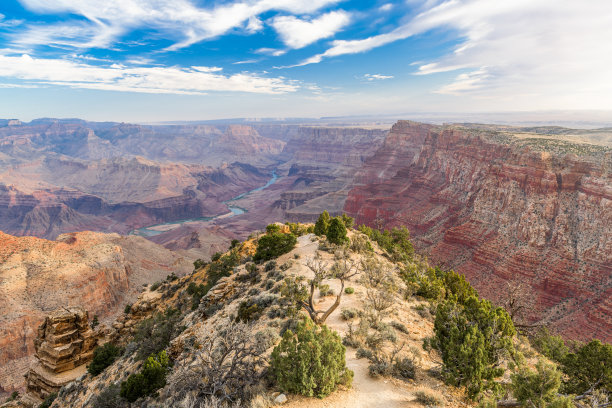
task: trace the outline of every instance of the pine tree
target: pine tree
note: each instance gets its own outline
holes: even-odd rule
[[[324,211],[319,217],[315,225],[314,229],[314,233],[318,236],[326,235],[329,226],[330,220],[330,216],[328,212]]]
[[[336,217],[331,220],[327,229],[327,238],[329,242],[339,245],[343,244],[348,241],[347,235],[347,231],[346,227],[344,223],[340,217]]]

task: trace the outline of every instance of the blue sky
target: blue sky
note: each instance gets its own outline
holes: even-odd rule
[[[44,116],[133,121],[191,120],[238,117],[306,117],[415,112],[456,112],[612,109],[612,2],[607,0],[572,1],[566,0],[395,0],[223,0],[2,0],[0,7],[0,116],[27,119]]]

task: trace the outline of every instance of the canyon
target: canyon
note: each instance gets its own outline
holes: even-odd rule
[[[232,239],[242,240],[274,221],[313,222],[324,209],[335,215],[347,213],[359,223],[381,228],[406,225],[418,250],[433,263],[464,273],[480,294],[501,304],[508,284],[526,282],[534,302],[529,318],[531,323],[546,324],[570,339],[612,341],[612,132],[605,130],[584,131],[553,127],[521,128],[479,124],[435,125],[400,120],[392,127],[350,125],[328,127],[315,124],[228,124],[142,125],[45,119],[0,127],[0,245],[0,305],[7,312],[0,320],[0,393],[23,388],[23,376],[33,359],[35,330],[52,309],[80,305],[104,321],[112,321],[146,284],[165,279],[172,271],[180,276],[192,271],[192,261],[226,250]],[[141,228],[168,223],[153,235],[146,238],[129,234]]]

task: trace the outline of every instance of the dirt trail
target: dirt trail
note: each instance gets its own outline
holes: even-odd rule
[[[368,375],[368,359],[356,359],[356,349],[347,348],[346,359],[347,366],[354,372],[353,384],[351,389],[337,391],[324,399],[307,398],[296,396],[290,396],[290,401],[282,406],[290,408],[302,408],[306,406],[314,408],[328,407],[339,408],[360,408],[381,407],[388,408],[411,407],[423,407],[414,401],[414,394],[415,386],[403,381],[392,379],[375,379]],[[346,321],[341,318],[340,314],[342,308],[361,307],[362,301],[365,291],[363,287],[353,280],[349,286],[355,287],[355,295],[343,295],[341,306],[330,315],[326,323],[329,327],[344,336],[348,328]],[[294,258],[294,254],[299,254],[298,264],[291,268],[292,272],[298,273],[309,278],[313,275],[305,265],[308,259],[314,257],[319,243],[311,241],[311,235],[299,237],[296,249],[283,257],[290,259]],[[333,303],[333,297],[327,297],[319,303],[322,309]],[[339,288],[339,282],[329,281],[330,286],[338,293]],[[331,265],[331,255],[323,253],[325,257],[329,256]],[[278,259],[281,264],[286,259]]]

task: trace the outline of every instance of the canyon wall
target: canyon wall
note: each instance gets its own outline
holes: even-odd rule
[[[545,139],[538,143],[539,149],[522,146],[522,142],[493,133],[448,127],[437,127],[402,121],[394,125],[384,144],[355,177],[355,184],[348,194],[344,209],[360,223],[389,227],[403,225],[408,227],[417,246],[428,254],[432,261],[463,273],[484,297],[499,301],[503,300],[505,284],[510,281],[528,282],[536,302],[531,319],[551,325],[569,338],[584,339],[595,338],[612,341],[612,154],[609,150],[579,155],[547,152]],[[573,145],[572,151],[593,150],[588,146],[577,150]]]

